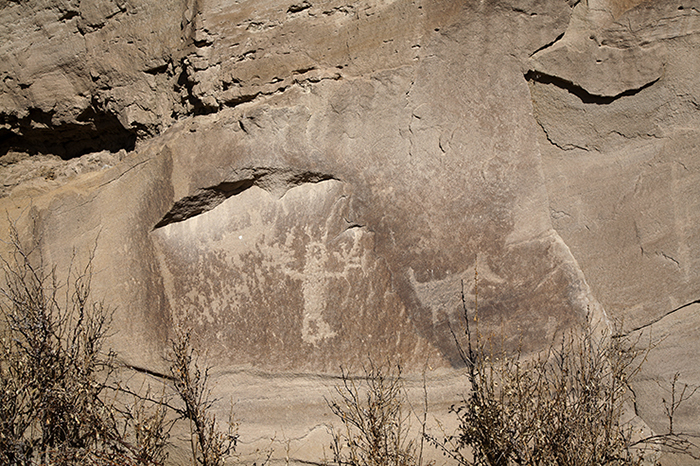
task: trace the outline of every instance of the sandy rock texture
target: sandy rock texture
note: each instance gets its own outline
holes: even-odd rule
[[[357,367],[368,357],[402,359],[413,391],[420,393],[420,372],[428,364],[431,411],[442,416],[466,390],[452,333],[462,331],[461,290],[472,315],[478,297],[480,330],[527,352],[545,347],[557,333],[590,321],[599,327],[619,319],[624,333],[659,342],[633,385],[639,418],[660,433],[666,428],[661,396],[676,371],[682,382],[700,386],[700,154],[700,4],[695,0],[626,1],[490,0],[464,2],[409,0],[168,0],[155,2],[136,0],[0,0],[0,165],[2,223],[13,221],[39,245],[45,260],[65,270],[73,255],[95,250],[94,294],[116,308],[111,344],[130,366],[162,371],[164,349],[174,324],[191,326],[215,367],[216,394],[237,402],[243,446],[251,450],[272,444],[280,458],[319,462],[329,441],[325,427],[332,421],[324,403],[341,365]],[[690,400],[675,424],[699,435],[700,400]]]

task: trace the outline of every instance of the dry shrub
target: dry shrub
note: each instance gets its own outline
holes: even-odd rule
[[[331,448],[334,463],[339,465],[360,466],[409,466],[420,465],[420,439],[409,439],[409,413],[405,410],[406,398],[400,365],[380,367],[371,362],[364,369],[364,377],[358,378],[352,377],[349,372],[341,368],[342,385],[335,387],[336,397],[328,402],[330,409],[342,422],[342,431],[332,432],[333,438]]]
[[[534,465],[574,465],[637,464],[638,459],[628,449],[631,431],[620,422],[625,403],[630,398],[626,380],[635,367],[635,353],[619,339],[608,338],[600,344],[588,333],[579,334],[571,332],[548,351],[530,359],[502,354],[496,357],[482,346],[470,352],[468,368],[472,391],[463,403],[453,406],[452,411],[459,417],[460,427],[454,441],[454,455],[464,464],[503,466],[515,464]],[[471,459],[460,453],[467,448],[471,449]]]
[[[230,414],[226,431],[220,431],[215,415],[211,414],[211,409],[216,400],[211,398],[211,391],[208,386],[209,368],[200,369],[198,361],[198,355],[191,342],[191,331],[177,328],[175,333],[175,337],[171,342],[172,348],[168,359],[172,378],[172,385],[177,398],[181,404],[181,408],[175,408],[181,418],[189,421],[190,431],[190,446],[194,463],[203,466],[223,466],[226,460],[235,450],[238,439],[237,426]]]
[[[471,331],[463,292],[462,300],[466,330],[466,348],[457,343],[466,367],[471,388],[470,395],[450,409],[459,419],[459,427],[456,433],[442,438],[431,437],[430,441],[459,464],[480,466],[539,465],[591,466],[606,465],[637,465],[645,463],[645,455],[664,449],[691,455],[692,445],[687,438],[673,432],[635,440],[634,428],[622,421],[624,410],[633,405],[633,395],[627,381],[638,372],[651,347],[605,331],[595,334],[589,329],[571,331],[562,336],[545,351],[533,357],[525,358],[520,353],[508,354],[491,338],[483,337],[477,328]],[[676,397],[670,406],[688,398],[687,390]]]
[[[165,465],[168,456],[167,451],[170,446],[170,432],[175,422],[169,404],[169,398],[164,391],[157,397],[152,397],[150,387],[141,390],[137,393],[132,393],[127,389],[120,386],[116,390],[116,395],[123,401],[119,403],[115,401],[112,406],[110,422],[114,427],[116,441],[130,453],[129,456],[121,454],[116,462],[113,457],[107,464],[116,466],[125,465]],[[126,402],[123,397],[130,397],[132,402]]]
[[[1,338],[0,351],[0,463],[10,465],[45,465],[160,464],[163,457],[159,440],[145,435],[135,436],[129,435],[132,420],[122,416],[118,407],[107,401],[113,388],[110,381],[116,369],[114,354],[103,349],[112,314],[101,302],[94,302],[90,296],[92,254],[84,268],[77,269],[72,263],[65,283],[59,283],[54,268],[45,267],[38,249],[23,247],[16,229],[11,226],[9,243],[11,250],[9,257],[0,259],[4,275],[4,284],[0,291]],[[154,416],[140,408],[138,417],[157,423],[162,421],[159,413]]]
[[[159,397],[152,397],[150,387],[133,390],[123,381],[121,371],[130,369],[118,366],[115,353],[103,349],[113,314],[102,303],[91,300],[92,253],[84,268],[76,269],[72,263],[65,283],[59,283],[54,268],[46,268],[38,248],[24,248],[15,227],[11,225],[9,243],[12,254],[0,260],[4,275],[4,285],[0,290],[0,432],[0,464],[12,466],[95,465],[162,465],[166,462],[171,428],[184,418],[190,425],[193,464],[204,466],[222,466],[226,458],[234,451],[238,437],[235,424],[230,420],[226,431],[222,432],[210,410],[213,404],[208,386],[208,368],[201,370],[188,331],[177,331],[169,358],[171,376],[160,376],[156,382],[163,391]]]

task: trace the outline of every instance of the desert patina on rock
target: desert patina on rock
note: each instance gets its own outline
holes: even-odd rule
[[[201,2],[27,2],[2,4],[2,77],[0,146],[8,163],[3,207],[38,239],[46,261],[67,265],[73,248],[85,250],[97,242],[94,293],[117,306],[113,345],[132,366],[157,368],[171,325],[191,325],[217,366],[218,391],[239,400],[242,437],[263,439],[283,425],[299,459],[318,460],[324,441],[324,389],[340,364],[357,363],[368,356],[401,358],[412,373],[427,364],[435,368],[435,410],[445,409],[460,393],[452,376],[461,363],[450,332],[461,329],[461,289],[473,310],[475,268],[479,276],[479,317],[482,330],[528,351],[544,347],[556,333],[589,320],[605,322],[605,313],[623,318],[628,332],[654,327],[683,339],[695,356],[693,301],[700,298],[698,221],[697,90],[693,60],[700,22],[696,4],[690,1],[631,4],[536,2],[244,2],[214,0]],[[640,379],[642,417],[656,429],[664,429],[650,380],[668,375],[669,366],[654,362]],[[50,153],[64,158],[91,153],[41,171],[39,159],[21,154]],[[661,345],[655,361],[676,357],[674,345]],[[675,359],[689,382],[699,378],[695,369]],[[681,316],[693,323],[677,332]]]

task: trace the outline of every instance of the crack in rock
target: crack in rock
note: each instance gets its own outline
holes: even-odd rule
[[[175,202],[171,208],[155,226],[153,230],[175,223],[181,222],[214,209],[228,198],[240,194],[252,187],[256,186],[281,197],[290,189],[308,183],[317,183],[328,180],[338,180],[333,175],[316,172],[287,169],[262,167],[239,170],[233,179],[224,181],[216,185],[200,189],[194,194],[183,198]]]
[[[529,55],[529,58],[533,57],[537,53],[549,48],[553,46],[563,38],[565,34],[565,32],[563,32],[552,41],[540,47]]]
[[[559,77],[546,74],[533,70],[529,70],[525,75],[526,81],[533,81],[542,84],[550,84],[562,89],[579,98],[585,104],[607,105],[623,97],[633,96],[648,88],[658,82],[660,78],[657,78],[639,87],[633,89],[629,89],[613,96],[607,96],[592,94],[582,87],[568,80]]]
[[[640,331],[653,325],[672,314],[692,305],[696,304],[700,304],[700,298],[695,300],[687,303],[673,309],[665,313],[649,322],[645,324],[632,329],[623,336],[626,336],[632,333]]]

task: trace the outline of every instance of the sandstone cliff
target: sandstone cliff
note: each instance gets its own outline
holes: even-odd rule
[[[462,282],[470,305],[474,302],[474,270],[478,270],[480,325],[528,351],[545,346],[557,332],[586,321],[622,320],[627,333],[651,332],[660,342],[635,383],[637,414],[655,430],[665,429],[658,382],[680,371],[684,382],[700,385],[700,131],[700,4],[696,0],[624,1],[503,0],[447,1],[399,0],[318,1],[184,0],[5,0],[0,2],[0,147],[3,222],[14,221],[38,241],[46,261],[65,267],[74,252],[96,247],[94,293],[117,308],[112,345],[129,364],[157,369],[172,325],[192,325],[217,366],[219,392],[237,399],[243,433],[293,440],[295,458],[315,461],[325,440],[323,394],[338,366],[373,357],[400,357],[416,373],[427,363],[434,369],[436,411],[459,395],[459,360],[449,329],[459,327]],[[700,402],[695,399],[677,421],[677,427],[696,433]]]

